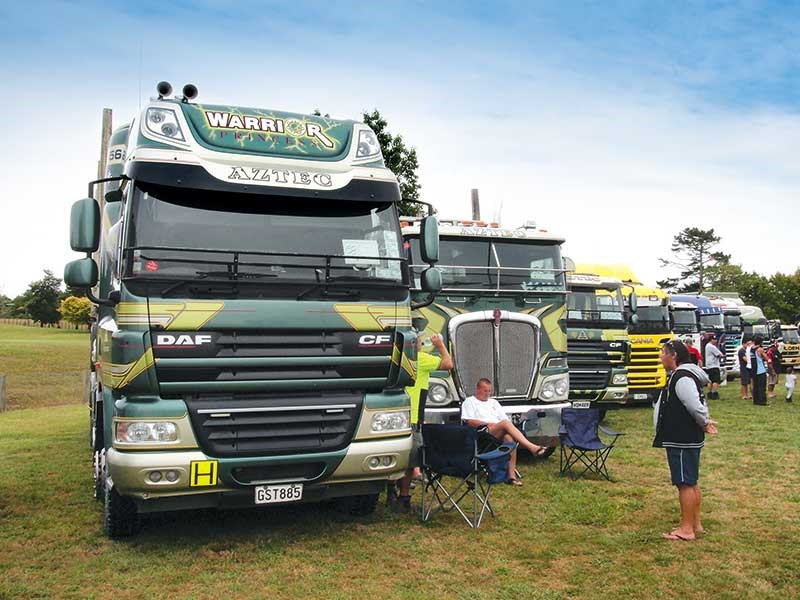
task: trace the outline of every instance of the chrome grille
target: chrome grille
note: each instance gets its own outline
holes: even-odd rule
[[[535,362],[534,345],[535,331],[530,324],[523,322],[501,322],[499,334],[499,355],[497,379],[497,392],[499,397],[508,397],[526,395],[532,379]]]

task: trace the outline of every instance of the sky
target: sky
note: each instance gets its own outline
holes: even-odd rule
[[[378,108],[396,132],[418,151],[422,200],[434,204],[444,218],[470,218],[470,189],[479,188],[483,217],[513,228],[528,220],[565,237],[564,253],[579,262],[628,263],[646,284],[673,274],[659,266],[658,257],[668,257],[673,236],[685,227],[714,228],[733,261],[765,275],[798,269],[800,152],[800,4],[776,2],[449,2],[171,2],[31,2],[0,5],[0,102],[6,133],[0,148],[0,293],[14,297],[48,268],[61,277],[64,263],[79,256],[68,249],[69,208],[97,172],[102,108],[113,108],[115,126],[130,120],[165,78],[178,90],[187,81],[199,86],[199,101],[303,112],[318,108],[336,118],[359,118],[363,111]]]

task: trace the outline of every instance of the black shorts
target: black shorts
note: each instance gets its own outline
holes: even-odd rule
[[[720,368],[716,367],[706,369],[708,375],[711,382],[717,384],[721,383],[721,375]]]
[[[670,469],[672,484],[677,486],[682,485],[696,485],[699,477],[700,448],[672,448],[668,447],[666,450],[668,462]]]
[[[740,373],[741,383],[742,386],[749,386],[751,379],[751,374],[750,369],[746,368],[740,369]]]

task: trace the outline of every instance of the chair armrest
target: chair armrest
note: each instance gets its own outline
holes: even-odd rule
[[[476,455],[478,459],[485,460],[489,460],[507,455],[517,448],[518,444],[515,442],[505,442],[495,449],[487,452]]]
[[[623,433],[617,432],[616,432],[603,426],[598,424],[598,429],[605,434],[611,436],[618,437],[626,434]]]

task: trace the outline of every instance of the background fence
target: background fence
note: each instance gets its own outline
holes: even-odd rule
[[[88,331],[89,327],[85,324],[77,325],[64,320],[62,320],[57,323],[50,325],[44,325],[45,328],[50,327],[62,329],[67,329]],[[0,324],[39,327],[39,324],[30,319],[0,318]]]

